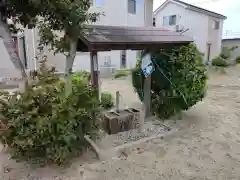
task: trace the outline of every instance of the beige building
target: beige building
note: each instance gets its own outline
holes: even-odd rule
[[[152,26],[153,16],[153,0],[93,0],[93,4],[89,11],[98,12],[103,12],[105,16],[101,16],[96,23],[97,25],[118,26],[135,26],[139,27],[148,26]],[[107,71],[110,69],[118,70],[119,69],[126,69],[134,67],[136,62],[137,56],[137,51],[132,51],[128,50],[126,51],[117,51],[99,52],[98,55],[99,64],[99,68],[101,72]],[[37,50],[39,37],[38,36],[37,29],[31,30],[26,29],[25,31],[26,51],[28,52],[26,55],[26,60],[28,65],[28,69],[33,69],[39,66],[35,61],[35,57],[39,52],[38,48]],[[84,70],[90,70],[90,54],[78,52],[73,65],[73,71]],[[53,55],[53,52],[48,52],[46,47],[44,51],[47,55],[49,60],[48,63],[53,66],[55,66],[58,70],[63,72],[65,68],[65,55],[59,54]]]
[[[204,55],[205,61],[207,62],[211,61],[214,57],[219,55],[221,51],[221,45],[223,26],[224,21],[226,18],[225,16],[202,8],[189,4],[179,0],[166,0],[161,6],[154,11],[154,18],[156,27],[161,27],[165,29],[168,29],[181,32],[185,35],[193,37],[194,41],[198,48]]]

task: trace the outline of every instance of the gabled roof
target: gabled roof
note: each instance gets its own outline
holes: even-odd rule
[[[167,3],[172,2],[177,4],[180,5],[184,6],[184,7],[193,11],[205,14],[209,16],[211,16],[221,19],[225,19],[223,20],[227,19],[227,17],[221,14],[211,11],[205,9],[197,6],[192,5],[188,3],[178,0],[166,0],[161,6],[154,11],[154,15],[156,13],[164,7]]]
[[[86,52],[94,50],[97,51],[123,50],[131,49],[134,50],[139,50],[159,48],[163,48],[167,46],[171,46],[175,44],[188,44],[194,41],[191,37],[185,36],[177,32],[162,29],[153,27],[137,27],[115,26],[107,26],[93,25],[89,25],[84,28],[84,33],[80,37],[77,50],[79,51]]]

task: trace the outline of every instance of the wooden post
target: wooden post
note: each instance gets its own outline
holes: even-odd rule
[[[92,86],[97,89],[98,93],[98,98],[100,98],[99,93],[100,92],[99,89],[99,74],[98,65],[98,61],[97,52],[96,51],[92,51],[90,52],[91,60],[91,78]]]
[[[144,106],[145,104],[144,111],[144,117],[147,118],[151,116],[151,76],[150,76],[146,78],[145,77],[144,84]]]
[[[120,102],[120,92],[118,90],[116,93],[116,112],[119,112],[120,110],[119,106]]]
[[[146,53],[142,58],[141,68],[145,77],[144,81],[144,85],[143,89],[144,93],[144,98],[142,106],[142,110],[143,110],[142,116],[140,119],[140,131],[143,132],[144,130],[144,124],[145,118],[149,118],[151,115],[151,75],[154,70],[155,70],[151,60],[151,55],[150,53]]]

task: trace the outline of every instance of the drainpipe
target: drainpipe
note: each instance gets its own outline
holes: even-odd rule
[[[35,42],[34,29],[32,29],[32,36],[33,50],[33,56],[34,66],[34,70],[37,70],[37,66],[36,57],[36,51]]]

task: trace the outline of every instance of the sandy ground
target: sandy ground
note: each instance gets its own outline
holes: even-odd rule
[[[3,152],[0,155],[0,180],[41,180],[78,180],[82,179],[87,180],[161,180],[223,180],[240,179],[240,110],[240,68],[230,68],[226,74],[212,74],[209,81],[209,89],[208,94],[204,101],[198,104],[189,111],[184,114],[183,120],[177,122],[174,126],[180,130],[180,132],[168,138],[162,139],[157,139],[145,144],[142,148],[140,152],[133,152],[124,158],[117,158],[104,162],[99,162],[93,159],[92,163],[84,163],[84,157],[79,160],[75,160],[69,168],[60,168],[48,167],[35,169],[27,165],[21,164],[9,159],[8,155]],[[120,90],[124,104],[131,104],[133,105],[138,103],[137,97],[133,92],[129,82],[122,80],[115,81],[109,80],[104,80],[102,85],[103,89],[113,92]]]

